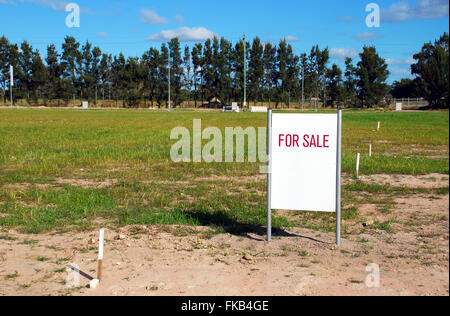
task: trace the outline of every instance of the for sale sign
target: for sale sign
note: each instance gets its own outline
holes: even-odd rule
[[[329,212],[336,212],[337,182],[338,118],[337,114],[272,114],[271,143],[271,156],[270,160],[271,170],[271,209]]]

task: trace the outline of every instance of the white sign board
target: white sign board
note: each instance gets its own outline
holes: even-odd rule
[[[396,103],[396,111],[402,111],[403,109],[403,104],[401,103]]]
[[[10,86],[13,87],[14,85],[14,70],[12,65],[10,65]]]
[[[338,118],[337,114],[273,114],[272,118],[271,147],[271,209],[328,212],[336,212],[336,192],[337,174]]]
[[[82,108],[85,109],[89,109],[89,103],[87,101],[83,101],[82,104]]]

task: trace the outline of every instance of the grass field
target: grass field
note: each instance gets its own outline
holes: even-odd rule
[[[212,233],[224,231],[242,233],[265,225],[266,212],[265,177],[259,174],[260,163],[234,163],[226,164],[186,163],[176,164],[170,161],[170,148],[174,142],[170,140],[170,129],[179,126],[192,127],[192,119],[202,119],[202,127],[215,126],[221,128],[239,126],[266,127],[266,114],[233,114],[190,112],[172,113],[116,110],[104,111],[0,109],[0,228],[13,228],[29,233],[49,231],[86,230],[102,225],[164,224],[200,225],[214,227]],[[422,175],[434,173],[449,174],[449,112],[415,112],[405,113],[349,111],[344,113],[343,128],[343,172],[349,177],[353,176],[357,151],[362,154],[361,174]],[[344,234],[350,234],[349,223],[364,220],[359,217],[358,207],[370,198],[385,212],[392,212],[392,195],[399,192],[406,194],[428,193],[438,195],[448,194],[448,187],[429,189],[405,188],[357,182],[343,186]],[[274,217],[274,228],[299,226],[330,231],[334,229],[334,217],[327,214],[297,213],[293,216],[280,214]],[[391,231],[391,221],[375,224],[378,229]],[[374,157],[368,157],[369,144],[373,144]],[[381,131],[375,132],[378,120],[381,124]]]

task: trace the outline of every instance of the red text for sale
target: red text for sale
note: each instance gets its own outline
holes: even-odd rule
[[[330,135],[311,135],[307,134],[303,135],[293,134],[280,134],[279,136],[278,143],[279,147],[292,148],[330,148]]]

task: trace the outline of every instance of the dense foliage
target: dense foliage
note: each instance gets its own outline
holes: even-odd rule
[[[386,62],[377,53],[375,47],[364,47],[358,62],[347,58],[344,72],[335,64],[329,66],[329,50],[314,46],[308,54],[296,55],[291,45],[283,39],[277,46],[270,43],[263,44],[258,37],[251,43],[240,39],[235,45],[223,38],[215,38],[183,48],[176,37],[159,49],[152,47],[141,56],[127,58],[122,54],[115,56],[104,52],[87,41],[83,46],[75,38],[67,36],[59,53],[55,45],[48,45],[45,59],[26,41],[19,45],[11,43],[4,37],[0,37],[0,84],[5,104],[9,95],[9,65],[14,66],[14,100],[24,100],[29,104],[67,104],[73,100],[88,100],[97,105],[98,100],[115,100],[116,106],[123,105],[127,107],[146,106],[167,107],[169,75],[169,55],[170,66],[171,99],[175,107],[187,101],[193,106],[197,107],[210,100],[216,98],[227,104],[238,102],[242,104],[244,97],[244,51],[247,55],[247,99],[252,102],[267,102],[276,107],[282,104],[290,107],[294,100],[298,105],[302,100],[302,90],[304,100],[319,99],[327,106],[343,105],[357,107],[372,107],[385,105],[385,98],[389,90],[386,81],[389,75]],[[418,77],[413,87],[404,88],[405,82],[395,83],[392,94],[411,97],[422,94],[434,106],[442,105],[442,100],[446,100],[448,107],[448,35],[444,35],[436,44],[426,44],[421,53],[414,56],[417,61],[412,70]]]
[[[423,92],[425,96],[432,108],[449,107],[449,37],[447,33],[444,33],[444,35],[433,43],[426,43],[420,52],[414,55],[416,62],[411,68],[413,74],[417,75],[417,83]]]

